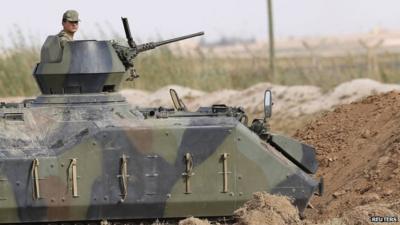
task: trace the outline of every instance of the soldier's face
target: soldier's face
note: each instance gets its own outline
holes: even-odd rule
[[[77,22],[64,21],[66,22],[63,22],[63,26],[65,31],[70,33],[74,33],[78,30],[79,26],[79,22],[75,21]]]

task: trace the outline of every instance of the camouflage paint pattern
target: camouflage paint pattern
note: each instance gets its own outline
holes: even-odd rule
[[[190,216],[228,216],[243,203],[250,198],[253,192],[262,190],[292,196],[300,210],[304,210],[310,197],[316,189],[318,183],[270,144],[263,141],[235,118],[225,115],[179,116],[170,111],[171,117],[144,117],[142,112],[124,102],[111,102],[98,103],[38,104],[34,102],[14,108],[1,108],[3,117],[0,121],[0,173],[1,181],[0,219],[1,223],[28,222],[98,220],[103,219],[172,218]],[[193,158],[193,174],[190,178],[191,193],[187,194],[185,188],[185,162],[184,157],[189,152]],[[127,158],[127,169],[128,173],[126,198],[122,201],[123,188],[121,184],[121,159],[124,154]],[[32,166],[34,158],[40,162],[38,169],[40,190],[40,199],[34,199],[34,179],[32,175]],[[69,164],[76,158],[78,196],[73,197]],[[227,192],[223,191],[223,163],[220,158],[225,153],[229,154],[227,172]],[[11,119],[4,115],[13,113],[23,115],[23,120]]]

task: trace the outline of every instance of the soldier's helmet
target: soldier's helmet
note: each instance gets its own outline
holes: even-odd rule
[[[63,16],[62,20],[65,21],[74,22],[78,22],[80,21],[79,17],[79,13],[75,10],[67,10],[63,15]]]

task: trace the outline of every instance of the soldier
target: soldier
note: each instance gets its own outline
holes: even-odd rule
[[[75,32],[78,30],[79,26],[79,15],[77,11],[75,10],[67,10],[63,15],[62,21],[63,29],[57,36],[60,38],[60,43],[62,48],[64,47],[65,43],[69,41],[73,41],[73,37]]]

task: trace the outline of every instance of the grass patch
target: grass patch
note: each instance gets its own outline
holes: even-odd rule
[[[254,56],[248,57],[218,56],[211,51],[198,50],[196,54],[189,55],[185,54],[174,54],[168,47],[163,47],[156,50],[141,54],[136,60],[136,69],[141,77],[133,82],[124,82],[123,88],[134,88],[152,91],[169,84],[176,84],[207,91],[213,91],[223,89],[243,89],[260,82],[271,82],[284,85],[315,85],[327,90],[343,82],[358,78],[369,78],[388,83],[400,82],[400,54],[387,52],[379,55],[373,65],[367,60],[367,56],[362,54],[324,57],[320,57],[317,63],[309,56],[278,57],[276,61],[277,76],[271,77],[268,70],[268,58]],[[0,96],[30,96],[40,94],[32,75],[33,68],[39,60],[39,46],[28,44],[20,34],[12,48],[0,50]]]

